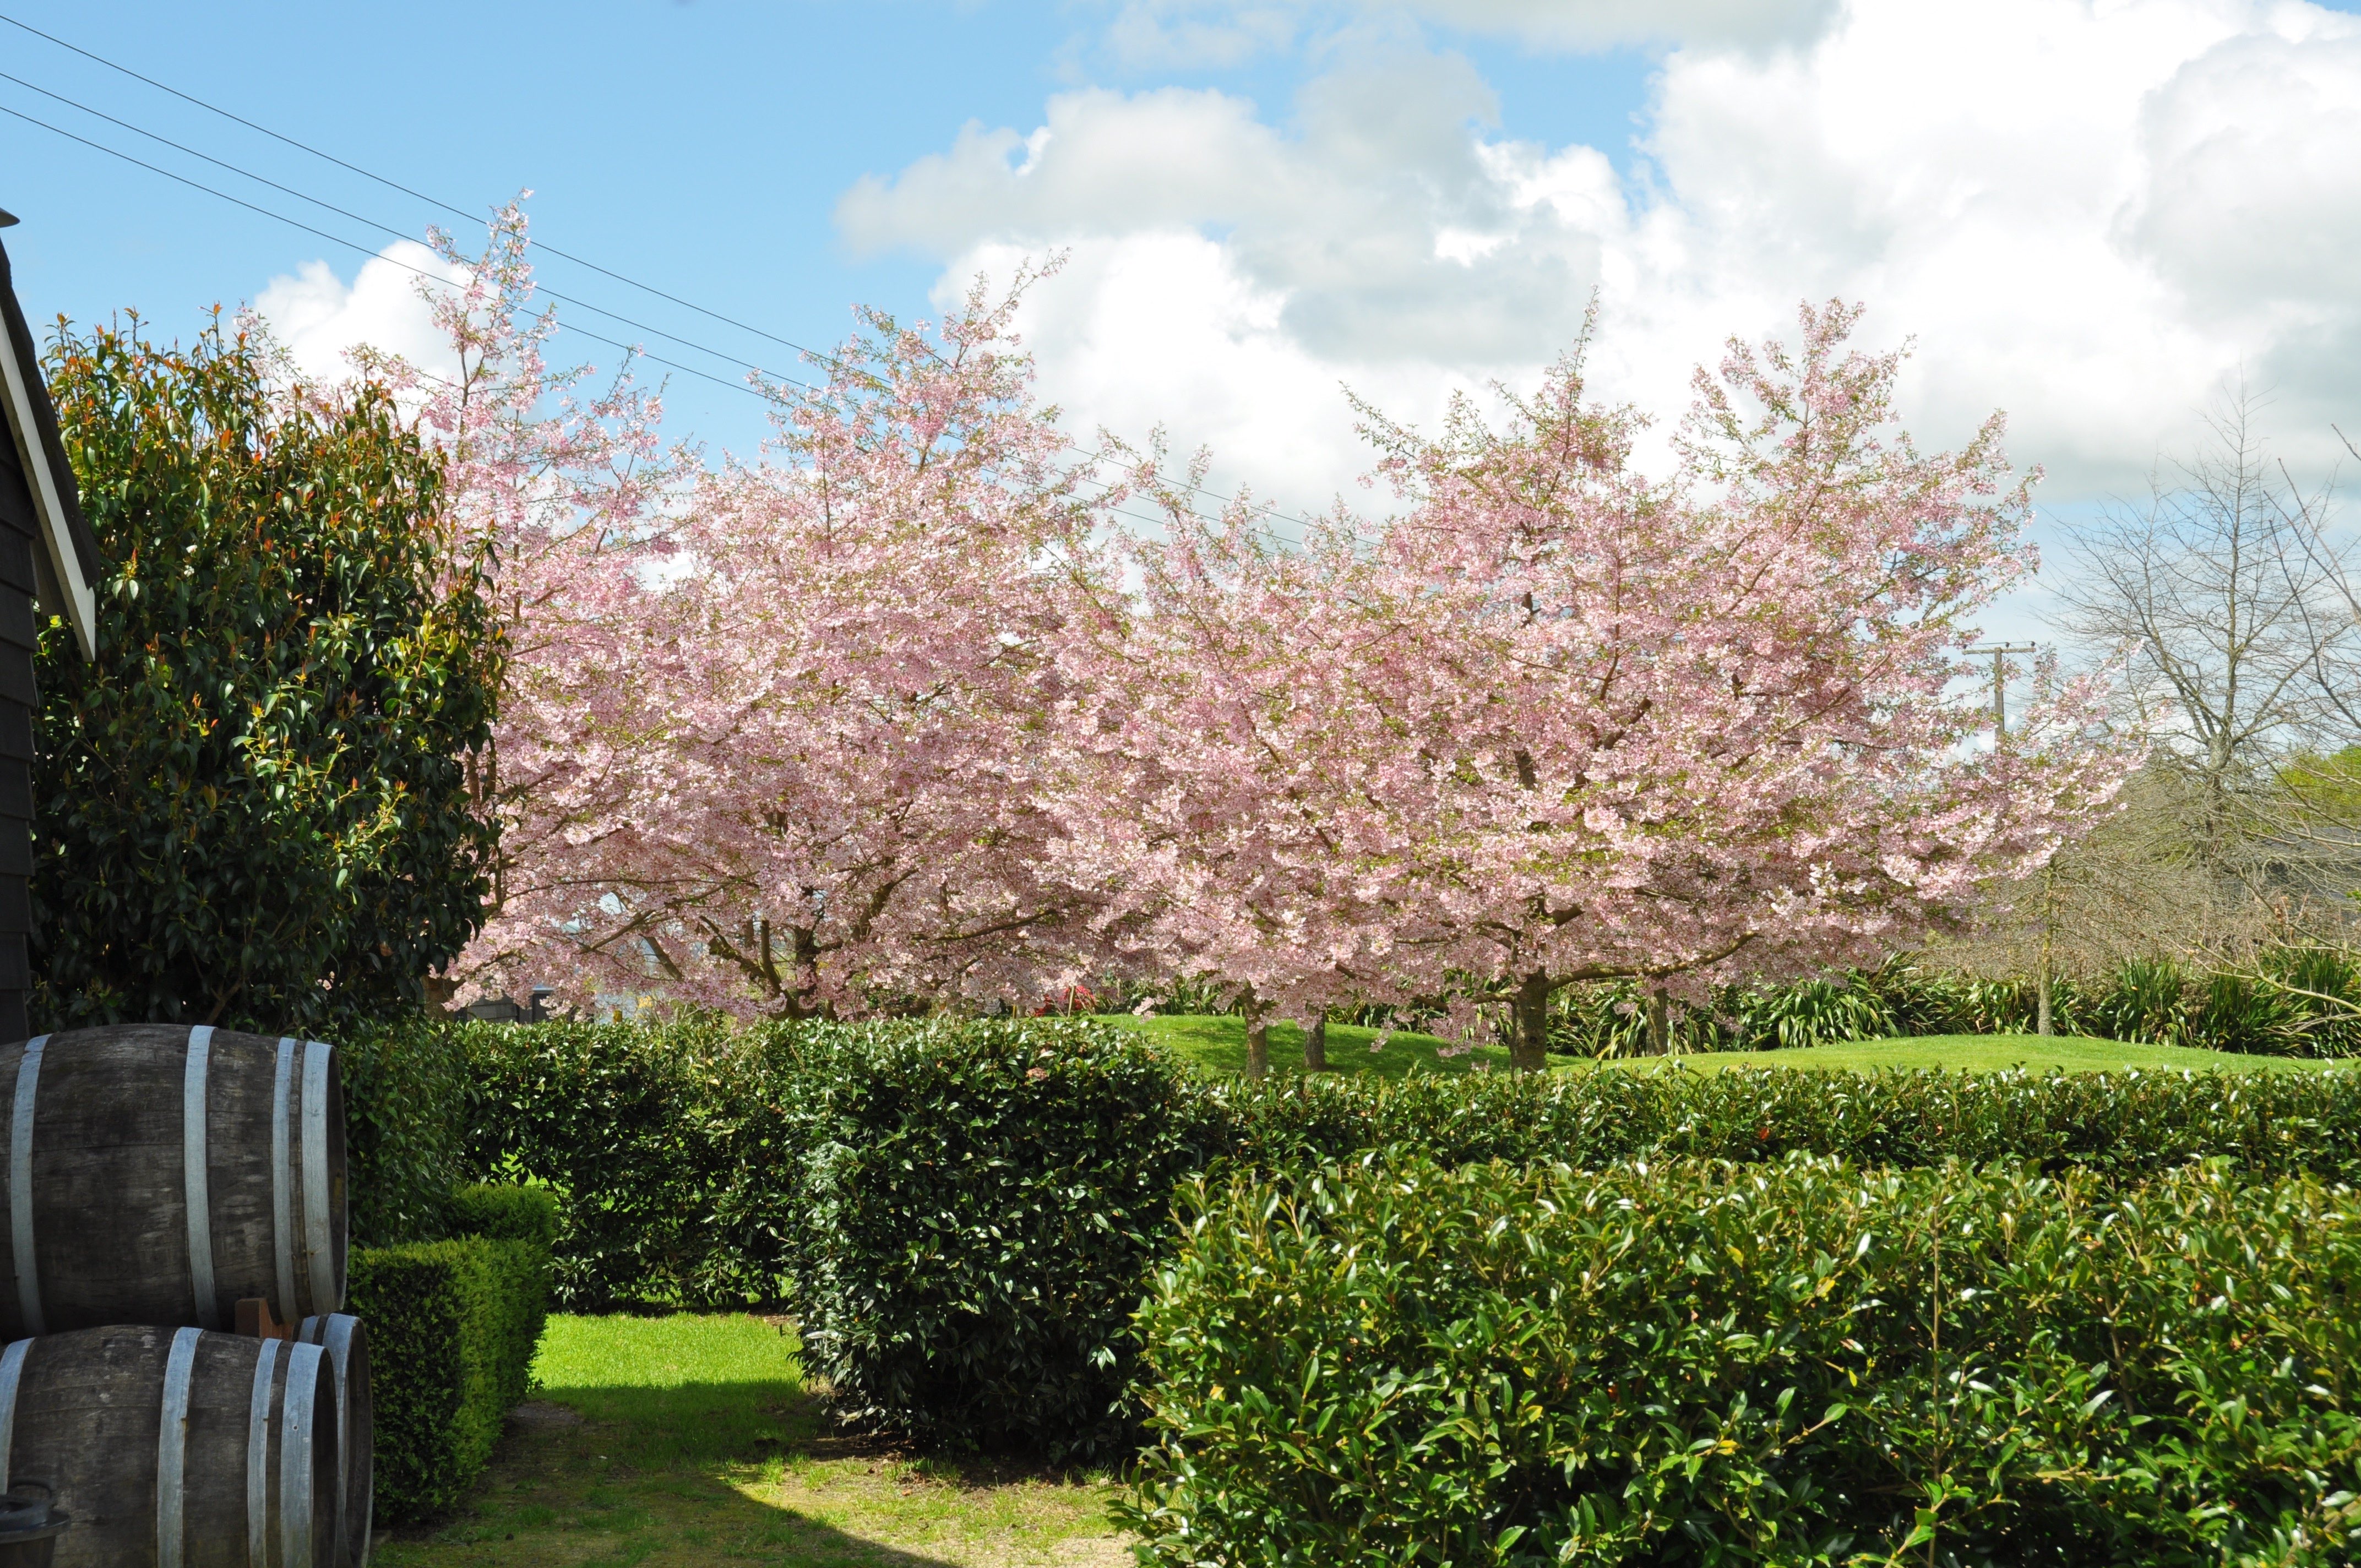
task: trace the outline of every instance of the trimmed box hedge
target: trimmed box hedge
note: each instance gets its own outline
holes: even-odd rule
[[[1772,1166],[1798,1152],[1895,1168],[2005,1161],[2126,1184],[2212,1158],[2256,1179],[2301,1174],[2361,1183],[2361,1070],[2279,1075],[1831,1073],[1766,1070],[1305,1080],[1261,1084],[1202,1080],[1126,1032],[1081,1019],[774,1025],[734,1034],[714,1025],[476,1027],[480,1100],[473,1146],[482,1170],[545,1182],[558,1193],[560,1299],[577,1310],[626,1299],[719,1306],[784,1299],[806,1325],[808,1365],[834,1387],[844,1413],[917,1438],[1093,1453],[1125,1444],[1137,1416],[1129,1312],[1176,1242],[1169,1204],[1182,1182],[1220,1168],[1279,1175],[1363,1157],[1606,1168],[1628,1161],[1707,1158]]]
[[[1272,1171],[1353,1157],[1372,1147],[1422,1151],[1440,1160],[1563,1161],[1586,1167],[1670,1156],[1769,1161],[1798,1150],[1895,1166],[2016,1158],[2133,1178],[2216,1157],[2258,1174],[2309,1173],[2361,1183],[2361,1069],[2271,1075],[1835,1073],[1745,1069],[1711,1073],[1599,1071],[1537,1077],[1295,1078],[1257,1084],[1166,1071],[1170,1117],[1208,1150]],[[577,1311],[630,1303],[740,1307],[785,1298],[809,1118],[798,1109],[872,1051],[906,1038],[937,1042],[939,1061],[1014,1025],[1006,1021],[772,1025],[734,1032],[714,1022],[654,1025],[456,1025],[475,1088],[467,1140],[469,1169],[480,1179],[543,1182],[559,1201],[556,1300]],[[1027,1020],[1023,1027],[1055,1025],[1099,1062],[1123,1059],[1117,1031],[1092,1021]],[[991,1090],[1010,1099],[997,1115],[1023,1117],[1023,1081]]]
[[[1423,1154],[1445,1164],[1497,1160],[1597,1168],[1634,1159],[1708,1158],[1761,1164],[1801,1152],[1897,1168],[2005,1160],[2136,1179],[2205,1159],[2225,1159],[2253,1175],[2306,1174],[2361,1183],[2361,1068],[2276,1074],[2150,1072],[1970,1074],[1931,1070],[1848,1073],[1752,1068],[1711,1072],[1599,1070],[1543,1076],[1433,1075],[1400,1080],[1306,1080],[1260,1086],[1227,1082],[1203,1088],[1233,1124],[1237,1156],[1272,1172],[1351,1159],[1373,1148]]]
[[[529,1390],[532,1362],[548,1310],[550,1261],[546,1239],[555,1230],[555,1208],[546,1195],[528,1189],[462,1189],[451,1201],[454,1216],[484,1224],[489,1234],[353,1252],[348,1264],[348,1309],[366,1323],[370,1337],[377,1509],[380,1519],[400,1523],[443,1513],[458,1502],[488,1463],[509,1412]]]
[[[544,1188],[519,1185],[484,1183],[460,1186],[452,1191],[446,1208],[452,1235],[531,1243],[545,1251],[554,1247],[558,1234],[558,1209],[555,1195]]]
[[[445,1020],[408,1016],[369,1023],[350,1022],[334,1031],[344,1086],[352,1242],[356,1246],[386,1246],[449,1234],[449,1193],[466,1174],[465,1135],[471,1119],[467,1047],[464,1034]]]
[[[2135,1190],[2020,1169],[1874,1171],[1799,1157],[1763,1167],[1685,1163],[1604,1171],[1370,1163],[1298,1180],[1194,1187],[1189,1234],[1144,1310],[1145,1383],[1157,1434],[1129,1519],[1156,1561],[1170,1564],[1425,1563],[1481,1564],[2335,1564],[2360,1555],[2361,1198],[2303,1178],[2247,1185],[2219,1166],[2172,1173]]]
[[[798,1060],[827,1036],[828,1026],[781,1026],[734,1032],[717,1020],[691,1020],[652,1025],[555,1023],[533,1025],[456,1025],[474,1089],[466,1144],[472,1172],[486,1179],[544,1183],[558,1202],[554,1299],[568,1311],[647,1304],[737,1308],[778,1299],[784,1289],[785,1198],[796,1156],[783,1142],[787,1098],[799,1080]]]
[[[1175,1189],[1220,1150],[1179,1065],[1111,1031],[1059,1019],[1025,1019],[926,1030],[855,1028],[817,1036],[785,1134],[800,1155],[783,1223],[806,1367],[829,1384],[842,1415],[939,1444],[1031,1447],[1057,1458],[1117,1453],[1135,1437],[1130,1321],[1151,1264],[1170,1248]]]

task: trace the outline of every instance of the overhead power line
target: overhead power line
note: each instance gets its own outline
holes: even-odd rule
[[[1,104],[0,112],[187,186],[335,244],[409,272],[438,287],[456,291],[459,286],[449,280],[346,238],[242,199],[43,121]],[[741,382],[730,381],[697,368],[651,354],[643,348],[569,324],[564,328],[613,347],[625,353],[770,401],[769,398],[757,389]],[[1131,520],[1160,525],[1161,520],[1112,506],[1107,510]],[[789,378],[775,378],[810,392],[819,390],[814,385]],[[1115,487],[1106,481],[1078,474],[1076,477],[1111,491]],[[420,374],[445,386],[451,385],[446,379],[421,370]],[[529,311],[522,312],[530,320],[540,321],[540,315]],[[236,172],[247,172],[224,164]]]
[[[259,205],[79,135],[2,104],[0,112],[200,192],[418,276],[437,286],[455,290],[459,286],[425,270],[383,255],[380,251]],[[574,325],[567,330],[675,370],[759,397],[761,393],[754,389],[647,352],[642,348]],[[528,311],[525,315],[538,321],[539,315]],[[808,388],[809,383],[793,383]]]
[[[196,107],[469,223],[481,221],[481,216],[215,104],[2,12],[0,21]],[[398,239],[413,238],[406,230],[350,211],[3,71],[1,78],[177,151]],[[10,108],[0,112],[358,253],[382,259],[441,286],[453,286],[446,280],[357,244]],[[536,238],[532,247],[724,324],[789,348],[814,361],[842,369],[843,360],[672,293]],[[813,384],[537,283],[534,287],[551,299],[742,368],[777,383],[818,391]],[[582,335],[692,376],[760,397],[763,392],[580,327],[568,326]],[[1229,506],[1236,498],[1183,480],[1178,488]],[[1068,440],[1065,448],[1102,461],[1108,455]],[[1254,510],[1267,517],[1276,514],[1276,505],[1267,502]]]
[[[180,100],[472,224],[482,216],[381,175],[148,76],[1,12],[0,20]],[[711,319],[833,365],[834,357],[720,313],[551,245],[536,240],[535,245],[544,251]]]
[[[3,71],[1,78],[144,137],[398,239],[412,239],[408,231],[339,206],[174,140]],[[760,365],[566,294],[537,282],[536,290],[551,299],[589,312],[622,324],[736,365],[773,380],[809,385]]]

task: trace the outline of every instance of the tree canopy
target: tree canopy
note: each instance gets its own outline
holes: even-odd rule
[[[46,367],[84,506],[103,553],[97,656],[85,663],[60,622],[42,629],[34,865],[36,1027],[150,1019],[284,1030],[414,1005],[479,927],[492,831],[469,799],[468,762],[489,739],[504,652],[478,556],[454,546],[445,521],[445,465],[381,387],[365,381],[330,395],[279,383],[263,345],[217,322],[185,349],[148,342],[137,323],[60,336]]]

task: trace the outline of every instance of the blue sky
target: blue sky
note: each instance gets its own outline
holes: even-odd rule
[[[846,332],[855,300],[922,313],[967,277],[1060,251],[1070,265],[1026,307],[1044,389],[1074,423],[1211,449],[1215,480],[1307,509],[1345,489],[1364,463],[1342,388],[1426,421],[1453,391],[1531,380],[1600,302],[1596,385],[1673,420],[1726,334],[1780,332],[1802,298],[1864,300],[1872,347],[1916,340],[1905,412],[1927,439],[1958,440],[1995,407],[2012,412],[2011,451],[2048,468],[2045,505],[2071,520],[2201,439],[2198,414],[2239,379],[2266,395],[2278,449],[2308,476],[2329,471],[2333,422],[2361,426],[2361,0],[1080,0],[1063,5],[597,0],[574,5],[0,2],[0,12],[472,212],[531,186],[538,237],[785,338],[824,345]],[[360,256],[0,115],[0,203],[25,220],[5,237],[29,312],[90,321],[131,306],[162,336],[190,334],[211,304],[264,299],[311,364],[331,367],[356,337],[400,345],[418,313],[395,272],[369,291]],[[445,214],[1,25],[0,103],[378,248],[388,238],[43,98],[45,88],[412,235]],[[551,258],[549,286],[779,369],[785,351]],[[676,374],[668,400],[673,432],[742,451],[760,435],[760,407],[741,391]],[[562,315],[736,379],[732,366],[565,309]],[[2037,628],[2037,595],[1994,624],[2012,635]],[[613,349],[576,339],[579,356],[611,365]]]
[[[856,300],[922,314],[940,266],[907,247],[854,258],[835,231],[836,201],[862,174],[886,174],[950,143],[963,124],[1033,125],[1049,95],[1081,84],[1215,86],[1283,112],[1315,61],[1305,50],[1273,51],[1231,67],[1157,68],[1127,63],[1096,43],[1103,9],[1057,5],[604,0],[577,5],[123,4],[5,0],[1,13],[433,197],[480,211],[527,187],[538,238],[795,342],[825,345],[844,334]],[[211,305],[253,300],[271,279],[319,259],[349,280],[364,257],[15,119],[0,115],[0,203],[25,221],[5,236],[28,311],[88,322],[132,307],[162,336],[190,333]],[[203,111],[19,29],[0,26],[0,71],[409,234],[450,215]],[[1650,62],[1639,48],[1543,54],[1513,39],[1437,33],[1439,43],[1467,54],[1499,90],[1502,127],[1546,142],[1592,141],[1628,161]],[[16,82],[0,82],[1,104],[377,249],[386,236],[106,124]],[[727,352],[771,365],[787,352],[555,259],[543,263],[549,285]],[[676,375],[668,402],[675,427],[741,446],[759,434],[759,407],[741,394]],[[736,379],[734,367],[645,337],[648,347]]]
[[[1064,28],[1050,12],[891,5],[610,4],[538,5],[115,5],[11,0],[6,14],[431,195],[478,212],[530,186],[536,229],[553,244],[801,342],[840,335],[851,299],[919,305],[934,270],[911,258],[848,261],[830,229],[835,197],[864,170],[894,167],[944,142],[967,115],[1022,116],[1038,111]],[[320,258],[349,279],[362,257],[14,120],[0,123],[0,203],[26,221],[6,236],[28,309],[89,320],[136,306],[163,333],[186,332],[210,304],[252,299],[272,278]],[[211,115],[13,28],[0,27],[0,69],[413,235],[449,215]],[[0,82],[0,102],[378,248],[385,236],[104,126],[16,85]],[[549,283],[686,335],[721,337],[723,328],[553,261]],[[698,426],[741,427],[745,400],[719,389],[684,392],[679,411]]]

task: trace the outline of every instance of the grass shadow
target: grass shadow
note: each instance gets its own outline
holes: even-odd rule
[[[791,1344],[752,1320],[683,1316],[669,1320],[555,1319],[539,1366],[573,1379],[551,1382],[512,1418],[489,1473],[462,1511],[433,1526],[390,1533],[374,1559],[385,1568],[676,1568],[730,1562],[784,1568],[1112,1568],[1133,1560],[1106,1518],[1107,1483],[990,1462],[930,1459],[832,1429],[820,1404],[794,1376]],[[773,1358],[785,1376],[701,1381],[697,1370],[756,1366]]]

